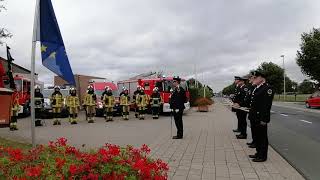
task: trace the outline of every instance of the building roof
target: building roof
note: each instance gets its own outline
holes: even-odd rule
[[[27,72],[30,73],[31,73],[31,71],[17,64],[13,63],[12,64],[12,65],[17,67],[18,68],[22,69],[22,70]],[[1,57],[0,56],[0,60],[7,63],[7,60]]]

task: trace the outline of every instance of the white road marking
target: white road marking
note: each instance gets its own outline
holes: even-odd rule
[[[306,123],[312,124],[312,122],[304,120],[299,120]]]
[[[276,112],[271,110],[271,111],[269,112],[274,113]]]
[[[285,114],[281,114],[283,113],[279,114],[286,117],[290,115]]]

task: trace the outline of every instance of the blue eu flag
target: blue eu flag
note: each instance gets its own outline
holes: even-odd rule
[[[55,14],[52,4],[51,0],[39,0],[37,6],[36,21],[37,27],[35,40],[41,42],[41,48],[42,64],[47,68],[59,76],[70,84],[75,86],[74,76],[70,65],[61,34]]]

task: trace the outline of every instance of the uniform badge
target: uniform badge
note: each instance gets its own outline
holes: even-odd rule
[[[270,95],[272,94],[272,89],[270,89],[266,92]]]

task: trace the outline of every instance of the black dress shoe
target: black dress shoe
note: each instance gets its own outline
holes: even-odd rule
[[[264,162],[268,159],[266,158],[256,158],[251,161],[255,162]]]
[[[182,139],[184,137],[177,136],[173,136],[172,139]]]
[[[233,132],[240,132],[240,130],[236,129],[234,129]]]
[[[247,137],[247,135],[243,135],[241,134],[236,136],[238,140],[239,139],[246,139]]]
[[[252,155],[249,155],[249,158],[255,158],[253,159],[257,158],[257,155],[256,154]]]
[[[247,146],[250,148],[256,148],[256,145],[254,144]]]

